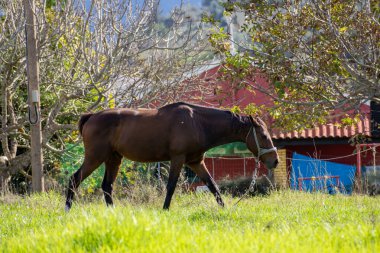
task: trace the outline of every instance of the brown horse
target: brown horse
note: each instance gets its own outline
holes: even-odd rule
[[[107,205],[112,205],[112,189],[123,157],[134,161],[145,162],[171,161],[166,196],[163,208],[168,209],[182,168],[184,164],[190,167],[207,186],[215,196],[218,204],[224,206],[218,187],[209,173],[204,162],[204,153],[212,147],[232,142],[245,142],[250,151],[270,169],[275,168],[278,163],[277,151],[273,144],[265,124],[261,119],[248,116],[240,116],[229,111],[205,107],[179,102],[154,110],[111,109],[92,114],[83,114],[79,121],[79,130],[83,138],[85,153],[84,161],[81,167],[70,178],[67,194],[66,211],[71,208],[74,192],[82,181],[87,177],[100,165],[104,162],[106,167],[102,187]]]

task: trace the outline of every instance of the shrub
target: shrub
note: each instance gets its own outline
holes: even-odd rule
[[[245,177],[243,176],[233,179],[226,178],[219,182],[219,186],[222,193],[224,193],[231,194],[233,197],[240,196],[244,195],[246,192],[251,196],[262,195],[268,195],[273,187],[273,186],[269,179],[265,176],[257,177],[256,182],[253,187],[249,192],[247,192],[251,184],[252,180],[252,177]]]

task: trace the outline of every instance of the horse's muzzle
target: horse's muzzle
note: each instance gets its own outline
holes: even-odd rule
[[[276,158],[275,160],[271,161],[266,161],[265,164],[268,169],[274,169],[278,166],[279,162],[280,161]]]

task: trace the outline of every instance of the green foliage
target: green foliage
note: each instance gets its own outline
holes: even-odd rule
[[[63,186],[67,185],[70,177],[73,173],[79,169],[83,162],[84,154],[84,149],[83,145],[68,144],[65,151],[62,156],[61,160],[61,164],[60,174],[58,179],[60,184]],[[99,168],[94,171],[89,177],[82,182],[80,187],[89,193],[93,192],[101,187],[102,178],[103,179],[105,168],[103,163]]]
[[[247,105],[243,110],[243,112],[247,115],[262,115],[265,110],[265,105],[262,105],[258,106],[253,103],[251,103]]]
[[[348,110],[364,101],[380,99],[378,77],[380,63],[378,39],[380,35],[379,16],[379,7],[376,1],[311,1],[235,1],[222,4],[229,15],[235,11],[244,13],[245,19],[240,32],[250,38],[250,44],[237,46],[238,52],[232,55],[225,43],[231,39],[223,29],[219,29],[218,23],[214,20],[211,22],[215,27],[210,37],[210,41],[213,47],[223,56],[226,67],[226,74],[234,83],[246,79],[254,80],[258,70],[267,77],[270,84],[269,88],[261,86],[275,101],[274,107],[265,109],[276,119],[276,124],[282,128],[289,129],[301,129],[323,122],[330,111],[335,109]],[[246,88],[242,86],[236,88]]]
[[[202,14],[201,17],[201,21],[206,23],[217,24],[219,20],[218,21],[215,17],[215,15],[210,15]]]
[[[155,180],[153,168],[156,166],[156,163],[148,164],[150,163],[139,163],[124,159],[123,158],[116,184],[122,187],[129,186],[133,187],[138,183],[151,183]],[[84,148],[82,144],[67,144],[65,151],[61,157],[61,162],[55,166],[60,167],[60,173],[58,176],[58,180],[62,187],[66,187],[69,179],[72,174],[79,169],[83,162],[84,156]],[[89,193],[94,193],[98,188],[100,190],[105,170],[104,163],[98,168],[92,174],[81,183],[80,188]]]
[[[225,197],[227,207],[219,208],[211,194],[202,195],[177,195],[169,212],[161,210],[163,196],[157,198],[156,202],[135,206],[124,200],[116,200],[116,208],[107,208],[102,201],[90,201],[78,200],[69,214],[63,212],[64,197],[53,193],[24,197],[0,196],[0,251],[5,252],[214,252],[380,252],[380,199],[366,196],[335,196],[285,191],[275,193],[267,197],[256,197],[242,200],[235,206],[236,198]]]
[[[213,47],[218,48],[218,50],[224,53],[228,53],[230,49],[230,45],[229,38],[228,34],[226,33],[224,28],[222,27],[221,26],[218,30],[214,30],[214,32],[210,34],[209,39],[209,41]]]
[[[57,2],[63,6],[67,3],[67,0],[46,0],[45,3],[46,8],[49,9],[56,6],[57,4]]]
[[[230,109],[231,111],[232,112],[238,114],[242,113],[241,112],[241,110],[239,106],[236,105],[234,106]]]
[[[235,105],[229,109],[231,112],[239,114],[243,113],[247,115],[255,115],[260,116],[264,114],[264,113],[267,109],[265,105],[259,105],[259,106],[254,103],[251,103],[249,104],[243,108],[238,105]]]
[[[341,119],[341,125],[342,127],[349,126],[356,124],[360,121],[360,116],[359,114],[357,115],[353,118],[348,115],[344,115],[346,116]]]

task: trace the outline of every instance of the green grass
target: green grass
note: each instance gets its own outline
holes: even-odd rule
[[[161,211],[163,196],[146,204],[130,204],[124,199],[116,200],[116,208],[107,208],[100,198],[96,200],[79,200],[75,202],[72,210],[68,213],[63,212],[64,198],[56,193],[42,194],[24,198],[12,196],[0,196],[0,252],[231,252],[235,253],[240,252],[380,252],[380,198],[373,198],[365,196],[332,196],[321,194],[312,194],[286,191],[273,193],[270,197],[257,197],[243,200],[236,206],[232,205],[238,200],[223,196],[228,206],[222,209],[217,206],[211,194],[203,195],[186,194],[178,195],[173,199],[171,211]]]

